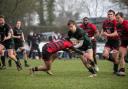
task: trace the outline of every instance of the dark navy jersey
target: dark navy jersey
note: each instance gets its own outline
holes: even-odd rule
[[[14,36],[22,36],[23,30],[22,28],[19,29],[15,27],[13,30]]]
[[[37,35],[33,36],[32,37],[32,43],[33,45],[41,43],[40,42],[40,37]]]
[[[7,35],[8,37],[8,33],[11,32],[11,27],[9,25],[5,24],[2,26],[0,26],[0,41],[2,42]]]
[[[22,28],[19,29],[15,27],[13,30],[13,35],[16,36],[21,36],[21,38],[14,38],[14,40],[17,44],[17,42],[22,42],[23,40],[22,39],[22,35],[23,31]]]

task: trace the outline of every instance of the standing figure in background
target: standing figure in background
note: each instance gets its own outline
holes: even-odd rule
[[[93,54],[94,61],[96,65],[95,67],[97,68],[95,68],[98,72],[99,70],[99,69],[97,65],[96,52],[96,36],[100,35],[99,34],[99,31],[97,29],[96,25],[95,25],[90,22],[89,21],[88,17],[84,17],[83,19],[83,23],[80,25],[80,29],[81,28],[86,32],[88,36],[91,40],[92,44]]]
[[[30,58],[32,54],[35,49],[38,53],[39,59],[41,59],[41,53],[39,47],[40,40],[40,36],[37,35],[39,34],[34,33],[32,37],[31,47],[29,55]]]
[[[22,22],[18,20],[16,23],[16,25],[13,30],[13,35],[15,46],[15,50],[18,52],[22,52],[24,57],[24,65],[25,67],[29,67],[29,66],[27,62],[27,54],[24,46],[25,40],[23,30],[21,26],[22,24]],[[17,54],[17,59],[19,59],[19,57]]]

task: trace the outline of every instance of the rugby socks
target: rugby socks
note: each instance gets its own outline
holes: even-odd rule
[[[24,65],[25,67],[29,67],[28,62],[27,64],[27,60],[24,60]]]
[[[116,73],[118,72],[118,64],[114,64],[113,69],[115,74]]]
[[[24,64],[27,65],[27,60],[24,60]]]
[[[6,66],[5,61],[5,56],[1,56],[1,58],[2,66]]]
[[[18,55],[16,55],[17,60],[19,61],[20,59]]]
[[[91,66],[95,67],[95,63],[91,60],[88,60],[88,62]]]
[[[95,65],[95,64],[92,60],[88,60],[88,64],[92,65],[86,69],[90,70],[88,71],[91,72],[92,74],[96,74]]]
[[[93,73],[91,74],[96,74],[96,72],[94,68],[92,67],[88,67],[89,72]]]
[[[34,71],[38,71],[38,67],[33,67],[35,68],[32,68],[33,73]]]
[[[8,66],[11,67],[12,66],[12,62],[10,58],[8,61]]]

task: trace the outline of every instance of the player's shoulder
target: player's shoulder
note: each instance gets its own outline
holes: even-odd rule
[[[82,22],[79,26],[81,28],[85,27],[84,26]]]
[[[108,19],[104,19],[106,20],[103,20],[103,24],[104,23],[108,22]]]
[[[77,33],[85,33],[83,29],[79,27],[77,27],[76,32]]]
[[[117,23],[117,20],[115,19],[111,21],[114,23]]]
[[[128,20],[124,20],[123,23],[124,24],[128,24]]]
[[[10,25],[6,23],[5,22],[4,27],[9,28],[11,28],[11,25]]]

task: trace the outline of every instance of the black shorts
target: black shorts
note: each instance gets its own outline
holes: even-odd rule
[[[78,49],[82,51],[87,51],[88,49],[92,49],[92,45],[87,45],[89,46],[83,46],[79,48]]]
[[[23,42],[15,42],[15,49],[17,50],[19,48],[24,46]]]
[[[42,51],[42,56],[43,60],[47,61],[51,59],[50,58],[52,54],[46,51]]]
[[[5,48],[8,49],[14,49],[14,41],[12,40],[7,40],[3,42],[2,41],[2,46],[3,44]]]
[[[121,40],[121,47],[123,47],[127,48],[128,44],[128,40]]]
[[[49,53],[47,50],[47,44],[45,44],[42,49],[42,56],[43,60],[47,61],[51,59],[50,58],[52,54],[53,53]]]
[[[115,40],[111,39],[110,41],[110,39],[106,42],[105,47],[108,47],[112,50],[117,49],[115,50],[119,50],[119,42],[120,44],[119,40]]]

